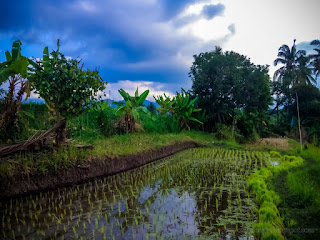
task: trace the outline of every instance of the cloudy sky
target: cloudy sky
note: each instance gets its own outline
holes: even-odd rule
[[[311,49],[308,43],[312,40],[320,38],[319,26],[320,19],[319,15],[320,1],[315,0],[191,0],[47,0],[18,0],[1,2],[0,27],[0,61],[4,61],[5,57],[4,52],[11,48],[12,41],[19,39],[23,42],[22,49],[25,56],[41,57],[44,46],[55,49],[56,39],[60,39],[62,52],[68,56],[82,59],[87,68],[99,68],[102,78],[108,82],[106,93],[111,94],[110,98],[118,100],[119,96],[117,91],[120,87],[132,93],[138,85],[141,91],[151,89],[150,101],[152,95],[157,95],[164,92],[168,94],[173,93],[181,88],[191,89],[191,82],[188,73],[193,60],[193,55],[205,51],[212,51],[217,44],[225,50],[232,50],[248,56],[256,64],[266,64],[271,65],[276,57],[278,49],[282,44],[292,45],[293,39],[297,39],[298,47]],[[270,76],[275,68],[270,66]]]

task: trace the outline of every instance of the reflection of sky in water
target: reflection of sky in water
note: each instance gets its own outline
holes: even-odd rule
[[[44,230],[49,238],[57,234],[57,238],[71,239],[83,237],[83,239],[97,239],[157,239],[213,239],[218,238],[218,230],[222,239],[246,239],[246,232],[250,225],[255,219],[255,214],[251,213],[251,201],[246,192],[246,180],[242,176],[252,171],[245,166],[238,166],[245,163],[231,158],[220,158],[214,162],[212,158],[192,158],[188,155],[193,151],[187,151],[171,159],[152,164],[132,171],[92,183],[85,184],[48,193],[52,207],[48,211],[48,205],[41,211],[33,209],[33,202],[29,198],[22,205],[28,215],[28,210],[39,213],[39,229],[36,225],[29,230],[24,226],[20,229],[27,239],[39,239],[39,230]],[[27,220],[27,225],[32,225],[35,220]],[[59,224],[55,221],[62,216]],[[212,150],[208,149],[206,153],[210,154]],[[222,177],[213,178],[215,174]],[[48,217],[49,212],[54,216]],[[14,224],[11,228],[18,228]],[[46,205],[46,200],[41,202]],[[0,209],[0,215],[4,213]],[[11,221],[15,224],[15,218]],[[233,172],[229,169],[235,168]]]

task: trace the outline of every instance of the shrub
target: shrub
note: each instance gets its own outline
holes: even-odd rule
[[[275,158],[281,158],[281,156],[279,152],[274,151],[270,151],[270,157]]]
[[[179,133],[180,131],[179,125],[177,120],[173,117],[169,115],[157,114],[156,115],[146,116],[148,115],[141,116],[141,124],[145,131],[152,133]]]
[[[235,141],[239,142],[243,142],[244,140],[244,138],[240,133],[236,126],[228,126],[224,124],[217,124],[215,127],[213,136],[219,140]]]

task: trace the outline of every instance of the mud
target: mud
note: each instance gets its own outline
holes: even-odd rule
[[[43,175],[37,173],[35,174],[29,174],[21,173],[11,176],[0,176],[0,199],[28,194],[34,192],[42,191],[75,184],[95,179],[101,177],[108,176],[127,171],[144,165],[162,158],[169,156],[186,149],[198,147],[199,145],[192,141],[187,141],[185,142],[179,142],[172,145],[162,147],[155,149],[142,152],[137,154],[123,155],[112,158],[108,157],[92,159],[84,164],[67,170],[61,170]]]

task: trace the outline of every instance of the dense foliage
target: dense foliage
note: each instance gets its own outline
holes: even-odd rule
[[[275,66],[281,65],[274,75],[273,88],[273,92],[275,96],[276,105],[272,114],[276,114],[276,122],[272,130],[277,133],[293,137],[299,139],[298,124],[298,102],[299,104],[300,121],[302,128],[302,141],[312,141],[315,143],[319,143],[320,135],[320,94],[319,89],[315,86],[316,82],[316,77],[319,76],[319,48],[315,48],[316,54],[307,55],[305,50],[296,50],[295,40],[293,45],[290,49],[287,45],[283,45],[279,48],[278,57],[274,62]],[[310,45],[319,46],[319,40],[313,40]]]
[[[90,69],[85,70],[81,64],[80,66],[80,60],[66,58],[59,50],[60,45],[58,39],[57,46],[57,50],[51,52],[51,57],[50,59],[47,46],[44,50],[43,60],[39,62],[31,79],[34,91],[39,94],[39,96],[45,100],[49,107],[50,111],[54,112],[58,119],[63,118],[70,118],[79,115],[86,108],[92,105],[93,102],[99,97],[98,93],[104,90],[106,83],[102,81],[102,79],[99,74],[98,70],[91,71]]]
[[[29,64],[35,64],[30,59],[21,55],[21,42],[18,40],[13,42],[12,47],[12,54],[8,51],[5,52],[6,58],[5,62],[0,63],[0,87],[4,82],[8,82],[8,90],[6,94],[4,90],[0,90],[4,97],[1,101],[0,128],[0,140],[6,142],[9,140],[15,140],[19,138],[18,135],[22,134],[23,126],[19,118],[20,108],[24,93],[27,92],[27,98],[30,94],[30,83],[25,79],[29,76],[28,69]]]
[[[124,119],[123,119],[125,127],[127,133],[130,132],[135,132],[136,120],[139,116],[139,112],[143,111],[144,112],[149,111],[144,107],[142,106],[144,101],[148,95],[149,94],[149,90],[144,91],[140,96],[138,92],[138,91],[138,87],[135,92],[134,96],[129,96],[131,95],[122,89],[119,90],[120,95],[122,96],[124,100],[124,104],[121,102],[116,104],[120,105],[117,108],[117,113],[124,115]]]
[[[190,75],[192,79],[192,93],[199,98],[198,106],[207,111],[208,121],[205,128],[209,131],[219,123],[229,125],[238,126],[243,134],[250,136],[256,131],[263,133],[265,126],[262,122],[267,120],[266,113],[271,102],[268,71],[268,66],[253,65],[248,58],[235,52],[222,52],[220,48],[216,48],[214,52],[207,52],[194,55],[194,61],[190,71]]]
[[[189,73],[192,80],[192,90],[188,92],[182,89],[173,96],[164,95],[153,97],[160,108],[151,103],[146,108],[143,104],[150,90],[138,95],[138,88],[133,97],[121,88],[119,92],[125,100],[116,104],[120,105],[115,109],[108,103],[97,101],[105,86],[97,70],[85,70],[79,60],[66,57],[59,51],[60,45],[58,40],[56,49],[49,54],[48,46],[44,48],[42,60],[36,63],[21,55],[21,42],[16,40],[13,44],[12,53],[6,52],[7,61],[1,64],[0,73],[1,81],[10,81],[8,94],[2,99],[2,108],[1,123],[12,124],[2,140],[14,135],[13,141],[25,139],[36,129],[48,129],[56,121],[62,119],[68,119],[70,126],[67,133],[69,137],[84,137],[93,138],[138,131],[156,132],[157,133],[178,132],[185,129],[195,129],[212,132],[216,138],[229,140],[244,141],[248,139],[255,139],[259,136],[268,136],[272,133],[296,137],[298,128],[297,109],[297,98],[299,98],[300,114],[304,140],[319,142],[320,132],[320,94],[318,89],[313,85],[319,75],[319,40],[312,41],[311,45],[315,47],[315,54],[306,55],[306,51],[296,49],[295,41],[291,48],[286,45],[281,46],[274,64],[280,67],[275,73],[271,83],[268,73],[268,66],[254,65],[249,58],[232,51],[223,52],[219,46],[212,52],[205,52],[194,56],[194,60]],[[51,116],[45,110],[42,116],[47,116],[49,124],[36,123],[37,114],[32,111],[19,111],[22,98],[26,91],[30,95],[30,84],[34,92],[44,99]],[[22,116],[19,126],[28,129],[27,134],[22,134],[21,129],[12,127],[17,123],[18,116]],[[13,109],[10,119],[4,120],[4,108]],[[272,103],[272,95],[275,103],[271,110],[269,107]],[[11,103],[10,107],[5,107],[5,103]],[[27,71],[29,64],[34,68]],[[272,92],[269,88],[272,82]]]
[[[183,89],[181,89],[181,93],[177,92],[176,93],[176,97],[175,95],[172,99],[164,94],[164,96],[161,96],[153,97],[160,106],[159,113],[162,115],[168,115],[168,114],[177,120],[179,125],[180,129],[186,129],[190,130],[190,121],[197,122],[195,123],[203,124],[203,122],[192,116],[195,112],[199,112],[202,110],[200,109],[196,109],[195,106],[198,100],[198,97],[192,99],[192,96],[187,92]]]

